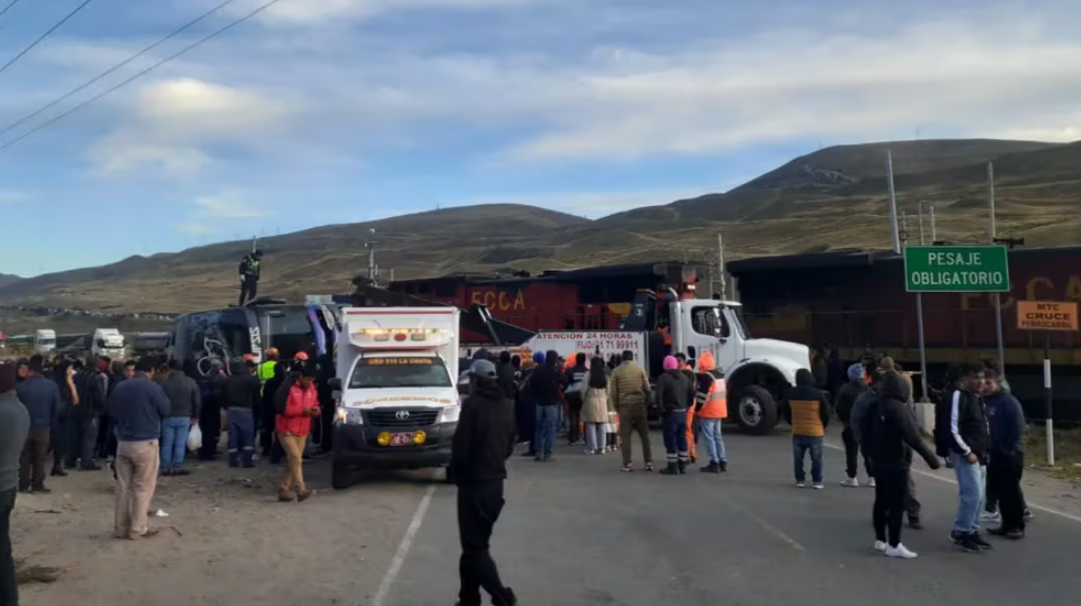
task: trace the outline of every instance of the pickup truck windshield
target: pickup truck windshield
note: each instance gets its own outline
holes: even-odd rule
[[[368,388],[429,387],[452,387],[453,384],[442,359],[433,357],[387,357],[363,358],[358,361],[353,371],[349,384],[349,389]]]

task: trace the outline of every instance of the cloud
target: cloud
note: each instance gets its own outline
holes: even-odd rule
[[[212,195],[201,196],[195,199],[195,204],[198,209],[194,216],[215,219],[250,219],[267,217],[273,214],[270,210],[260,207],[252,202],[247,195],[233,191],[225,191]]]
[[[662,154],[701,155],[745,145],[823,137],[839,140],[890,138],[922,125],[925,135],[938,132],[948,136],[985,136],[996,131],[1010,131],[1009,124],[1027,123],[1018,133],[1067,141],[1081,128],[1081,118],[1066,101],[1081,96],[1081,41],[1045,38],[1038,22],[1004,24],[938,23],[926,21],[888,35],[850,34],[830,37],[809,31],[768,32],[749,38],[665,57],[649,56],[648,67],[619,66],[584,74],[570,85],[578,89],[573,111],[549,118],[546,130],[514,146],[513,154],[522,159],[629,159]]]
[[[24,202],[28,201],[31,197],[29,193],[23,191],[13,190],[0,190],[0,205]]]
[[[289,24],[297,24],[320,25],[331,21],[350,20],[366,20],[393,11],[424,10],[464,10],[495,9],[514,6],[543,0],[299,0],[287,0],[273,6],[266,11],[268,21]],[[236,11],[248,12],[252,7],[244,6]],[[265,0],[259,0],[260,5]]]
[[[278,96],[260,91],[212,83],[193,78],[173,78],[147,84],[140,92],[132,106],[133,120],[122,125],[88,149],[88,157],[101,168],[108,171],[127,171],[147,167],[161,168],[171,172],[191,172],[204,166],[213,159],[207,148],[218,145],[234,145],[249,146],[276,134],[295,108]]]

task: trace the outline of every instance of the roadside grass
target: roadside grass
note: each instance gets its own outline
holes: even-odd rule
[[[1032,468],[1042,471],[1055,478],[1081,483],[1081,428],[1054,430],[1054,444],[1055,466],[1050,468],[1047,464],[1045,429],[1043,425],[1034,424],[1029,426],[1024,442],[1024,450],[1027,464]]]

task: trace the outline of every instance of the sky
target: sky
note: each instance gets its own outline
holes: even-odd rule
[[[895,139],[981,137],[1066,141],[1081,140],[1081,4],[1073,0],[816,0],[281,0],[245,22],[36,131],[31,131],[255,10],[268,0],[235,0],[194,26],[29,120],[16,123],[224,1],[220,0],[94,0],[0,75],[0,272],[30,276],[218,242],[468,204],[515,202],[596,218],[631,208],[730,189],[797,156],[828,145]],[[0,65],[7,62],[85,0],[20,0],[0,20]]]

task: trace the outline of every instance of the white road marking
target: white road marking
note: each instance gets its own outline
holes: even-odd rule
[[[1029,508],[1054,515],[1077,523],[1081,523],[1081,517],[1029,502],[1027,504]],[[949,484],[956,485],[957,483],[955,479],[941,476],[925,471],[917,469],[910,469],[913,473]],[[844,452],[843,446],[839,446],[831,443],[823,443],[828,448]]]
[[[774,526],[756,514],[738,505],[729,496],[721,494],[721,498],[726,502],[736,511],[745,515],[766,530],[777,537],[798,552],[802,554],[805,550],[802,545]]]
[[[405,533],[372,601],[370,606],[383,606],[384,602],[389,594],[395,581],[414,542],[416,535],[420,528],[433,497],[436,486],[431,484],[426,491]]]

